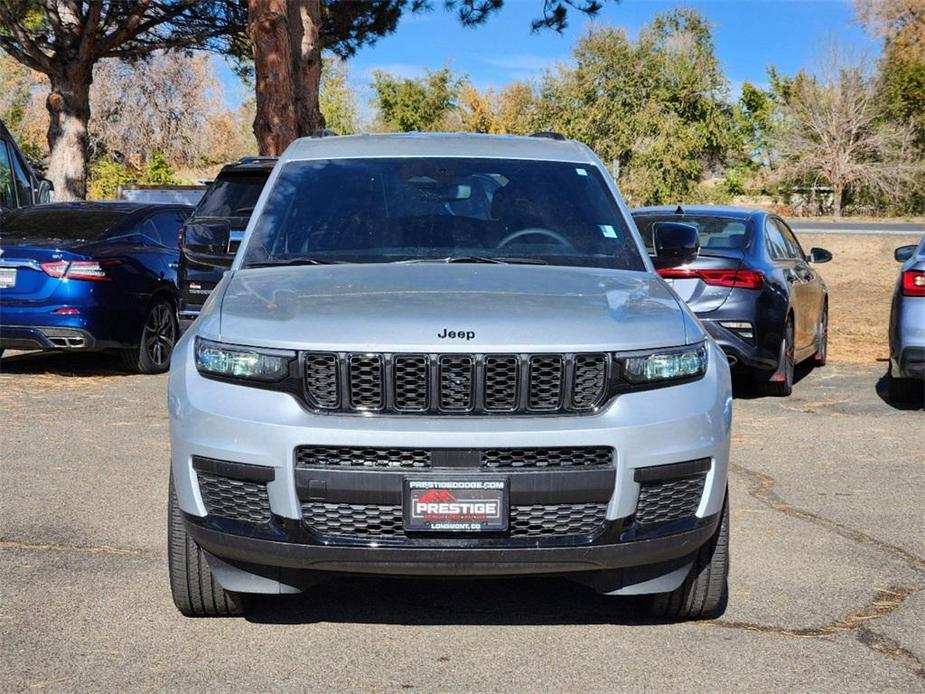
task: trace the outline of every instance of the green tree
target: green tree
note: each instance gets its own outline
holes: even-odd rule
[[[445,126],[446,119],[457,106],[458,91],[462,83],[461,79],[446,66],[438,71],[427,71],[426,76],[416,79],[395,77],[383,71],[376,71],[373,75],[373,86],[380,119],[386,128],[403,132],[439,130]]]
[[[632,41],[621,28],[605,27],[592,28],[573,49],[571,62],[546,75],[539,89],[536,122],[537,126],[561,131],[590,145],[606,163],[617,161],[620,165],[622,190],[637,203],[666,203],[684,200],[707,173],[721,169],[733,151],[741,150],[739,130],[734,125],[733,110],[727,100],[727,85],[715,54],[709,24],[698,12],[688,9],[677,9],[658,16],[640,31],[638,38]]]
[[[358,122],[356,96],[349,83],[349,72],[345,62],[338,60],[326,60],[323,67],[320,94],[320,106],[324,119],[326,127],[342,135],[355,133],[358,129]]]

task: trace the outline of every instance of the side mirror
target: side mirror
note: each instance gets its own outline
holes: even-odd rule
[[[182,245],[182,252],[189,261],[198,264],[221,268],[229,268],[234,260],[234,253],[229,252],[230,232],[230,224],[226,221],[213,221],[209,222],[187,224],[185,228],[185,234]]]
[[[815,264],[830,262],[833,258],[832,253],[822,248],[813,247],[810,250],[807,260],[812,263],[817,263]]]
[[[52,201],[52,194],[54,190],[54,184],[48,179],[44,178],[39,181],[39,184],[37,190],[37,203],[48,203]]]
[[[671,260],[680,263],[693,260],[698,256],[700,248],[699,236],[697,228],[688,224],[673,222],[655,222],[652,229],[655,252],[656,257],[665,260]]]
[[[914,254],[917,247],[916,245],[906,245],[895,249],[894,253],[894,257],[897,262],[903,263],[910,259]]]

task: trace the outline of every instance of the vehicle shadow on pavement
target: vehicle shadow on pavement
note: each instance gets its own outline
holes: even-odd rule
[[[80,378],[108,376],[129,376],[121,367],[121,363],[117,356],[104,353],[94,352],[89,353],[38,351],[34,352],[7,352],[0,361],[0,374],[54,375]]]
[[[879,378],[875,386],[876,392],[882,401],[894,409],[905,411],[912,411],[925,409],[925,386],[924,386],[920,397],[916,399],[905,402],[894,401],[890,398],[889,387],[891,377],[888,372]]]
[[[748,400],[765,398],[774,399],[774,396],[770,396],[763,393],[761,389],[761,385],[748,375],[740,374],[733,374],[733,398],[738,399]],[[797,365],[794,370],[794,388],[814,370],[814,363],[811,359],[802,363]]]
[[[345,623],[422,626],[451,625],[519,625],[656,624],[661,622],[645,616],[641,599],[602,596],[588,588],[561,578],[469,579],[402,579],[351,577],[331,580],[308,589],[302,594],[290,596],[250,596],[244,617],[251,622],[265,624]]]

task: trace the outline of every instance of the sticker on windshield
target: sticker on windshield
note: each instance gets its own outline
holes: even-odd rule
[[[606,238],[617,239],[617,234],[613,226],[609,225],[598,225],[604,237]]]
[[[582,168],[576,168],[576,173],[581,176],[588,176],[588,173],[586,169]]]

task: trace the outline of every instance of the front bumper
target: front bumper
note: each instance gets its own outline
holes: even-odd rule
[[[241,386],[202,378],[193,366],[191,334],[178,343],[170,376],[169,399],[173,475],[178,503],[192,537],[211,554],[223,560],[288,569],[434,575],[477,575],[586,572],[665,563],[687,558],[712,535],[725,497],[732,401],[729,374],[722,352],[711,341],[708,373],[697,382],[618,396],[597,415],[509,417],[437,416],[431,417],[322,415],[310,413],[290,394]],[[402,542],[342,540],[313,534],[302,521],[308,485],[296,462],[296,450],[301,446],[454,449],[589,447],[606,445],[615,451],[605,483],[587,476],[569,487],[563,475],[553,485],[521,472],[509,474],[520,482],[511,486],[512,503],[570,503],[589,494],[606,509],[603,531],[557,545],[555,538],[405,538]],[[193,456],[266,470],[265,494],[273,519],[258,529],[252,524],[224,520],[208,514]],[[689,518],[664,524],[651,532],[641,532],[633,520],[640,494],[639,470],[707,459],[702,492]],[[402,473],[388,472],[371,486],[356,480],[369,471],[339,471],[339,482],[327,479],[330,502],[395,504],[389,488]],[[458,476],[460,470],[431,469],[430,476]]]

